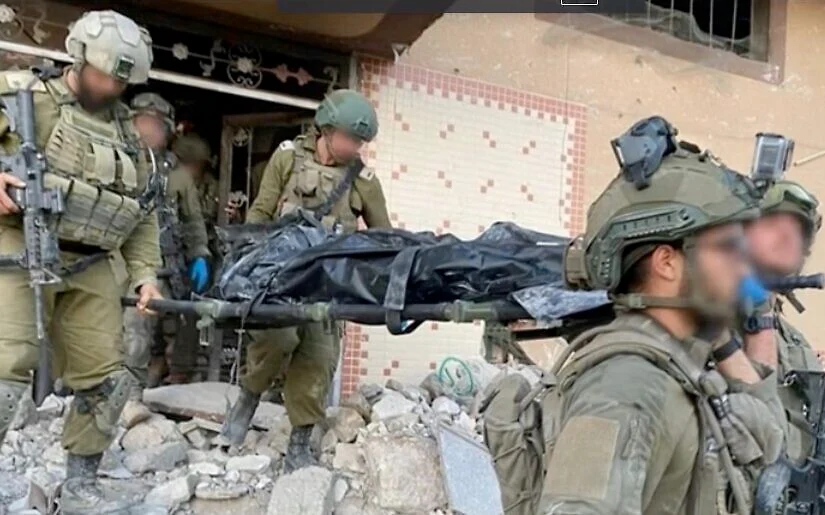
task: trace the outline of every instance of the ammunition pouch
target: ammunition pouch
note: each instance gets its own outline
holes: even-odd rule
[[[58,239],[75,242],[109,251],[120,248],[143,219],[144,213],[136,199],[93,186],[83,181],[48,173],[44,176],[46,187],[58,189],[64,194],[64,212],[54,223],[53,230]]]

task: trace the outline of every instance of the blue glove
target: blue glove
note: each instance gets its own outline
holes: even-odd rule
[[[740,305],[745,316],[750,316],[764,312],[770,309],[769,301],[770,299],[770,294],[765,288],[759,278],[754,275],[749,275],[742,280],[739,285],[738,292]]]
[[[189,278],[194,292],[198,294],[203,293],[208,284],[210,277],[209,265],[204,257],[198,257],[192,261],[189,267]]]

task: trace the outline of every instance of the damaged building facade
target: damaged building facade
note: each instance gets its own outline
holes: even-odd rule
[[[551,14],[305,15],[279,13],[272,2],[245,0],[230,3],[195,0],[105,2],[149,27],[154,39],[156,66],[149,88],[173,99],[179,115],[210,141],[215,157],[214,170],[221,183],[221,203],[237,190],[253,198],[256,186],[250,172],[281,140],[294,137],[310,122],[312,110],[330,87],[354,87],[365,93],[379,110],[379,137],[364,150],[365,162],[381,178],[394,226],[416,231],[427,230],[471,239],[496,220],[508,220],[544,232],[571,236],[584,228],[586,206],[616,171],[608,141],[641,117],[659,113],[674,122],[685,138],[710,148],[728,164],[744,172],[749,168],[755,132],[775,131],[797,140],[796,160],[822,150],[816,132],[825,109],[819,101],[825,75],[822,63],[825,6],[803,1],[759,0],[727,2],[651,0],[649,12],[606,16]],[[340,382],[342,393],[353,392],[359,384],[393,379],[416,383],[447,357],[479,354],[482,326],[426,323],[410,336],[394,337],[382,327],[347,326]],[[103,2],[50,2],[31,0],[0,4],[0,35],[5,43],[1,65],[26,67],[44,56],[59,61],[67,25],[86,7],[102,8]],[[825,180],[817,171],[825,159],[792,168],[790,173],[820,196],[825,195]],[[803,293],[802,300],[813,310],[825,301]],[[825,263],[822,252],[815,248],[811,270]],[[814,323],[803,316],[801,328],[812,328]]]

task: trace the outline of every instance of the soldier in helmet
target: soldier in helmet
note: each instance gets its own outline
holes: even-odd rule
[[[778,352],[765,352],[753,358],[758,362],[777,369],[780,397],[788,417],[786,438],[788,458],[797,465],[804,465],[807,458],[811,456],[815,446],[815,433],[808,419],[808,408],[811,402],[800,382],[789,379],[795,374],[809,372],[822,372],[823,368],[816,354],[802,333],[789,323],[784,313],[784,303],[774,295],[752,315],[752,319],[743,324],[744,342],[747,347],[765,339],[778,342]],[[802,186],[792,181],[782,180],[772,186],[761,201],[762,216],[747,227],[746,233],[753,263],[761,277],[784,277],[799,274],[822,223],[818,200]]]
[[[379,182],[372,172],[364,168],[358,153],[363,143],[373,140],[378,130],[376,113],[366,98],[352,90],[338,90],[328,95],[317,109],[314,129],[292,141],[284,141],[272,156],[264,172],[259,192],[248,213],[247,222],[271,222],[300,208],[311,210],[329,227],[350,231],[357,230],[357,219],[361,216],[368,227],[391,228],[384,195]],[[234,445],[242,443],[261,395],[279,374],[283,363],[288,360],[284,390],[287,411],[293,428],[285,461],[285,470],[290,471],[311,464],[314,460],[309,447],[309,438],[314,425],[324,418],[325,402],[340,352],[339,328],[311,322],[302,326],[254,333],[247,351],[247,362],[240,397],[229,413],[221,435]]]
[[[675,142],[675,130],[659,117],[644,122],[655,124],[665,152],[662,161],[625,167],[589,209],[586,233],[572,244],[565,257],[566,280],[574,287],[608,290],[618,308],[615,322],[584,333],[571,343],[572,359],[562,368],[542,402],[546,448],[545,471],[538,513],[614,514],[715,513],[718,497],[732,496],[736,514],[750,513],[751,490],[741,471],[763,467],[778,458],[782,443],[782,414],[777,394],[775,371],[753,364],[740,348],[720,356],[718,350],[726,347],[739,301],[739,285],[750,274],[742,224],[759,216],[757,199],[749,179],[730,170],[694,146]],[[731,487],[718,491],[720,462]]]
[[[207,237],[198,192],[190,175],[177,165],[177,158],[166,149],[174,130],[174,110],[171,104],[155,93],[143,93],[134,97],[131,103],[134,123],[144,143],[156,153],[166,180],[164,204],[157,209],[161,220],[161,232],[162,252],[165,270],[168,277],[161,282],[161,290],[165,297],[170,298],[185,296],[189,289],[197,293],[202,293],[208,284],[209,276]],[[130,400],[124,410],[124,420],[134,424],[149,416],[149,412],[140,402],[143,387],[147,385],[150,354],[157,327],[157,318],[140,316],[135,309],[127,308],[124,314],[124,341],[126,345],[127,364],[137,374],[141,384],[135,386],[130,395]],[[163,322],[163,334],[171,347],[175,337],[187,333],[178,327],[179,317],[166,317]],[[171,373],[181,373],[192,369],[194,356],[190,347],[184,356],[179,356]],[[188,271],[178,269],[188,265]],[[163,232],[169,232],[165,238]]]
[[[197,188],[201,206],[201,210],[206,224],[210,250],[217,256],[217,238],[215,230],[218,221],[219,201],[219,183],[209,170],[209,164],[212,156],[210,147],[206,141],[196,134],[191,133],[177,137],[172,147],[173,152],[177,156],[180,166],[190,174]]]
[[[62,443],[67,453],[66,479],[61,489],[61,512],[66,514],[109,513],[128,507],[124,499],[107,497],[95,479],[100,460],[116,434],[116,423],[135,379],[123,366],[121,297],[126,290],[139,294],[138,310],[144,312],[150,299],[161,298],[154,271],[160,266],[157,217],[144,202],[152,168],[148,153],[142,149],[127,107],[118,101],[128,84],[146,83],[152,59],[151,40],[147,31],[125,16],[112,11],[86,12],[70,29],[65,46],[74,63],[61,74],[39,79],[31,72],[0,72],[0,93],[7,94],[28,86],[33,90],[38,143],[48,163],[46,182],[63,191],[66,208],[55,224],[64,269],[61,282],[45,289],[48,318],[47,331],[53,346],[54,372],[75,393],[64,427]],[[32,294],[26,272],[8,269],[0,272],[0,385],[0,437],[4,436],[38,359]],[[0,176],[0,253],[9,254],[20,252],[24,243],[17,206],[6,192],[7,188],[24,186],[3,172]],[[0,147],[11,152],[19,140],[6,118],[0,115]]]

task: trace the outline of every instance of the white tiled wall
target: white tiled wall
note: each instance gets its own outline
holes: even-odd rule
[[[378,108],[380,129],[378,137],[367,150],[367,165],[373,168],[382,182],[394,226],[415,231],[449,232],[463,238],[474,238],[494,221],[507,220],[545,232],[569,234],[583,224],[581,170],[586,123],[584,107],[419,68],[368,59],[362,62],[362,89]],[[481,346],[481,325],[426,323],[410,336],[393,337],[384,328],[350,327],[344,366],[344,392],[349,391],[361,381],[383,382],[390,376],[406,382],[417,382],[445,356],[477,356]]]

